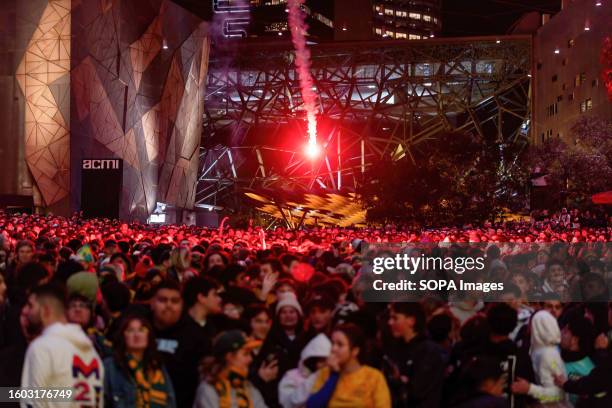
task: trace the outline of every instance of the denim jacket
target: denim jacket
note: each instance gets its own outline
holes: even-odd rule
[[[120,368],[112,357],[104,359],[105,375],[105,387],[104,391],[106,402],[105,406],[113,408],[131,408],[136,407],[136,385],[133,379],[128,377]],[[162,365],[162,371],[164,376],[168,398],[168,402],[167,407],[172,408],[176,408],[176,400],[171,380],[165,368]]]

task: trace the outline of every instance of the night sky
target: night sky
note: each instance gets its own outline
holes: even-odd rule
[[[525,13],[532,11],[537,11],[554,14],[560,10],[561,0],[442,0],[443,7],[442,36],[466,36],[506,34],[512,25]]]

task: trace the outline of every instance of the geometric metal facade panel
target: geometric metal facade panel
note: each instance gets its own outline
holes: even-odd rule
[[[25,97],[25,160],[46,206],[54,204],[68,196],[70,189],[70,102],[69,98],[70,82],[71,20],[71,0],[49,0],[17,69],[16,79]]]
[[[504,37],[431,39],[416,41],[345,42],[310,46],[313,89],[317,93],[318,141],[322,151],[317,160],[309,160],[303,152],[307,141],[306,116],[292,48],[278,43],[244,45],[228,50],[230,57],[218,51],[209,62],[199,181],[195,203],[236,206],[240,192],[293,192],[350,193],[356,190],[369,167],[381,159],[410,160],[427,153],[429,141],[456,132],[470,133],[483,140],[493,140],[500,144],[524,146],[531,112],[530,100],[531,36],[506,36]],[[514,163],[514,157],[508,157],[508,163]]]
[[[75,168],[83,157],[124,159],[123,186],[120,209],[120,218],[145,220],[155,207],[158,200],[182,208],[193,208],[197,180],[199,148],[203,116],[204,90],[209,51],[208,24],[169,0],[83,0],[73,5],[74,55],[72,62],[72,164]],[[72,174],[73,183],[80,187],[80,173],[75,170]],[[72,196],[72,208],[80,208],[78,193]]]

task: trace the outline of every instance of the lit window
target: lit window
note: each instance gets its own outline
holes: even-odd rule
[[[389,15],[392,16],[394,15],[394,10],[392,9],[385,9],[385,15]]]
[[[589,111],[591,111],[593,107],[592,101],[591,97],[580,103],[580,112],[583,113]]]
[[[419,13],[415,13],[411,12],[410,11],[409,16],[411,19],[415,19],[420,20],[421,18],[421,14]]]
[[[395,33],[392,31],[387,30],[385,33],[387,36],[394,38],[395,37]]]
[[[382,35],[382,29],[380,28],[376,28],[375,30],[376,34]]]
[[[417,40],[421,39],[421,36],[420,35],[410,34],[409,37],[410,40]]]
[[[396,34],[396,38],[399,39],[405,39],[407,38],[407,34],[406,33],[402,33],[399,32]]]
[[[407,12],[405,11],[397,11],[396,14],[399,17],[407,17]]]
[[[427,22],[431,22],[432,21],[432,17],[429,15],[423,15],[423,20]]]

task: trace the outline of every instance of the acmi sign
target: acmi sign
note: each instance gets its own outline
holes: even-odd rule
[[[111,169],[120,169],[120,159],[84,159],[82,162],[82,169],[94,170]]]

